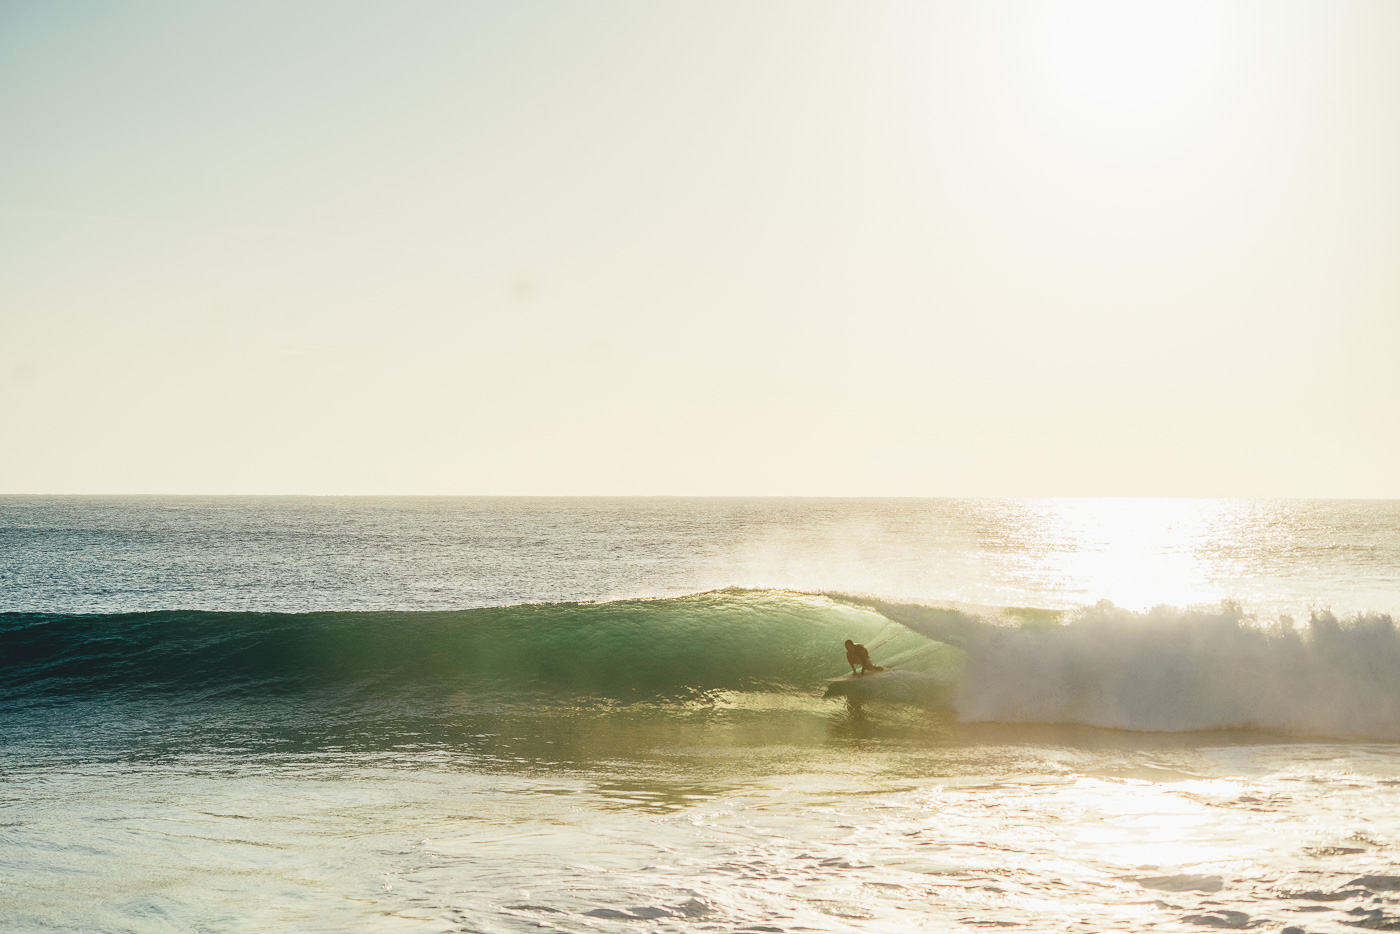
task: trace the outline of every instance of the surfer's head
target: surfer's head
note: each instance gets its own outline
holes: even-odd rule
[[[853,640],[847,639],[844,644],[846,648],[850,648],[854,646]]]

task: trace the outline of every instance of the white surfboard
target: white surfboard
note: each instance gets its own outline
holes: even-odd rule
[[[834,683],[863,681],[878,678],[891,673],[891,669],[885,668],[880,671],[857,675],[858,674],[850,674],[824,679],[828,682]]]

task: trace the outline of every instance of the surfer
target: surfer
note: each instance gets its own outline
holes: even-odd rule
[[[853,676],[858,676],[873,672],[885,671],[884,667],[873,664],[867,649],[863,644],[856,643],[849,639],[845,641],[846,657],[851,667]],[[856,671],[859,664],[861,671]]]

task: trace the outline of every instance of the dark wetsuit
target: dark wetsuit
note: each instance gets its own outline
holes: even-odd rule
[[[867,671],[881,670],[874,665],[865,646],[855,642],[847,649],[846,654],[848,661],[853,667],[859,666],[861,675]]]

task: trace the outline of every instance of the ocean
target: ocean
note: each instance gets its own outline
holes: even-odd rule
[[[1400,501],[133,497],[0,497],[0,929],[18,932],[430,931],[525,932],[1284,931],[1400,930]],[[843,683],[846,638],[864,643],[887,673]]]

